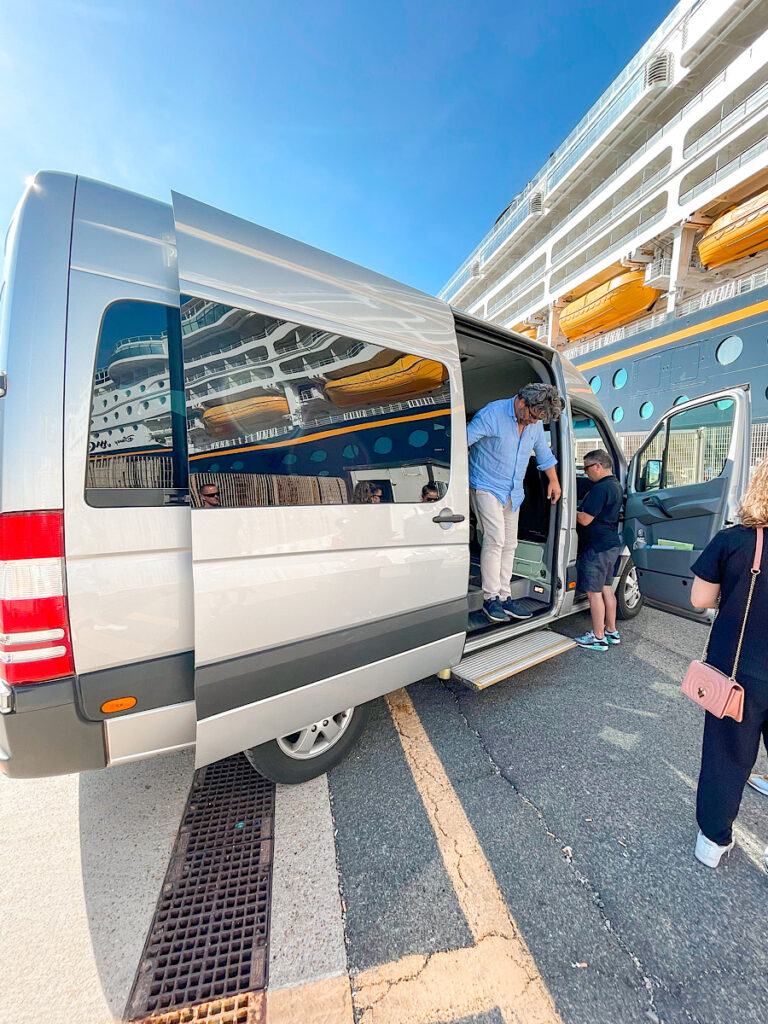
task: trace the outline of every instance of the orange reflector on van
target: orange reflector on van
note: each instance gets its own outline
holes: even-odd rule
[[[574,590],[576,587],[576,583],[577,582],[573,581],[569,583],[568,584],[568,590]]]
[[[101,709],[102,713],[115,713],[133,708],[137,703],[137,699],[132,696],[125,697],[109,700],[102,704]]]

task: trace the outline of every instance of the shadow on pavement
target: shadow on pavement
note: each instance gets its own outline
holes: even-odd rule
[[[193,776],[193,752],[183,751],[174,754],[81,775],[79,782],[79,815],[83,887],[95,962],[110,1011],[119,1019],[123,1014],[167,866]]]

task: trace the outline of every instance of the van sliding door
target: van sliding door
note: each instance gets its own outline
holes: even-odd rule
[[[451,313],[443,303],[307,246],[174,193],[187,404],[195,617],[195,686],[198,766],[285,734],[459,661],[465,635],[468,562],[467,455],[459,359]],[[422,501],[422,487],[434,483],[439,501]]]

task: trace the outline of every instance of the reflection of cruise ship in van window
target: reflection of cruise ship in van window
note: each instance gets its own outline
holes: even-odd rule
[[[404,354],[394,349],[217,302],[182,295],[180,317],[178,308],[132,301],[112,303],[101,326],[92,402],[88,487],[161,487],[179,483],[179,467],[174,467],[174,414],[186,420],[191,492],[197,503],[201,486],[216,483],[224,505],[310,504],[367,501],[375,490],[384,502],[420,502],[423,486],[434,484],[442,495],[447,484],[450,448],[450,405],[446,368],[436,360]],[[173,359],[169,360],[168,331],[180,331],[183,359],[175,388]]]
[[[764,0],[682,0],[501,216],[439,294],[455,306],[556,346],[586,375],[631,455],[660,412],[672,405],[732,383],[752,383],[754,461],[768,452],[768,20]]]

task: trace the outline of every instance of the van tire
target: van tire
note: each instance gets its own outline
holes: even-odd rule
[[[292,785],[306,782],[323,774],[342,761],[356,745],[366,726],[370,713],[370,703],[348,709],[351,713],[342,731],[330,745],[316,754],[292,755],[289,751],[301,733],[296,733],[252,747],[243,752],[254,769],[264,777],[276,783]],[[333,717],[338,721],[347,711]],[[322,722],[314,723],[317,728],[322,727]]]
[[[631,619],[638,615],[644,604],[644,599],[638,588],[637,571],[630,557],[622,571],[616,591],[617,603],[617,617],[622,620]]]

